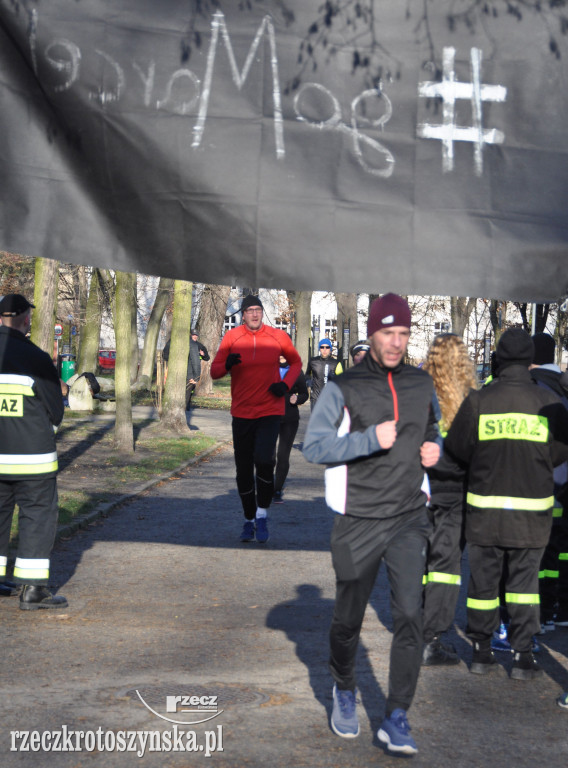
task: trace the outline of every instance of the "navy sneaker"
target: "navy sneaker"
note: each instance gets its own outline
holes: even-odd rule
[[[247,520],[244,524],[240,537],[240,542],[249,542],[254,541],[255,537],[255,529],[253,521]]]
[[[331,718],[331,726],[333,731],[338,735],[344,738],[356,738],[359,734],[359,725],[356,710],[356,693],[350,690],[339,690],[335,684],[333,690],[333,708]]]
[[[272,500],[274,504],[279,504],[283,503],[283,492],[280,490],[278,490],[274,492]]]
[[[269,535],[266,518],[257,518],[255,522],[256,522],[256,541],[259,543],[265,543],[269,540]]]
[[[385,718],[378,732],[378,738],[387,748],[390,752],[411,755],[417,754],[418,750],[416,743],[409,733],[411,729],[408,722],[405,710],[401,709],[395,709],[388,718]]]
[[[508,631],[507,626],[503,623],[501,623],[498,630],[494,632],[491,641],[491,649],[495,651],[512,651],[511,646],[508,640]]]
[[[557,703],[560,707],[568,710],[568,692],[564,692],[564,693],[560,695],[557,699]]]

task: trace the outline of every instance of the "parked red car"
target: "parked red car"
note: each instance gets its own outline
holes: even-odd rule
[[[99,368],[101,372],[112,371],[114,370],[115,366],[116,350],[108,349],[100,349],[98,356],[98,362]]]

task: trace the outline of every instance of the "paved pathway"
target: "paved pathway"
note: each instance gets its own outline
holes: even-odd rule
[[[4,658],[2,667],[3,715],[0,733],[0,764],[5,768],[33,766],[66,768],[128,766],[183,768],[215,764],[237,768],[333,768],[401,765],[399,759],[384,755],[374,736],[382,718],[387,681],[391,623],[384,574],[380,576],[365,618],[358,661],[361,733],[357,740],[341,740],[327,727],[332,687],[327,669],[327,636],[335,589],[328,545],[332,519],[323,502],[322,468],[309,465],[295,448],[284,504],[272,507],[268,545],[238,543],[242,520],[235,485],[232,452],[228,446],[175,478],[159,484],[57,547],[53,557],[55,583],[71,603],[65,612],[22,612],[13,598],[1,601]],[[510,680],[505,673],[486,679],[470,675],[464,662],[455,668],[423,670],[410,720],[420,751],[412,763],[418,768],[478,768],[498,766],[565,768],[568,760],[568,713],[555,706],[555,696],[568,685],[568,630],[558,630],[545,638],[542,660],[547,676],[531,684]],[[196,715],[167,713],[167,696],[218,696],[219,715],[207,723],[177,726],[195,732],[195,752],[147,752],[140,760],[133,752],[13,752],[11,731],[72,729],[117,738],[125,730],[171,732],[175,726],[162,717],[195,723]],[[192,426],[228,434],[229,418],[197,411],[192,414]],[[470,661],[470,648],[459,628],[453,638],[464,660]],[[222,749],[206,758],[206,749],[222,736]],[[457,627],[465,623],[462,608]],[[139,700],[136,690],[156,714]]]

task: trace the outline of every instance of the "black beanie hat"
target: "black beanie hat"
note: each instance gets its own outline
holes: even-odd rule
[[[513,364],[524,365],[527,367],[532,363],[534,354],[534,345],[532,340],[528,333],[520,328],[510,328],[503,333],[497,347],[496,354],[499,371]]]
[[[534,345],[534,357],[532,362],[537,365],[551,364],[555,362],[555,349],[556,345],[553,337],[546,333],[537,333],[532,336],[532,340]]]
[[[243,312],[247,309],[251,307],[259,307],[263,310],[263,306],[258,296],[250,294],[245,296],[241,304],[241,312]]]

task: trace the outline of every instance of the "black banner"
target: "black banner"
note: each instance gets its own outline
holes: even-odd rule
[[[566,97],[568,9],[565,2],[524,4],[500,0],[424,3],[420,0],[363,0],[357,3],[317,0],[226,0],[0,0],[0,171],[1,177],[0,248],[28,255],[213,283],[283,288],[475,296],[552,302],[568,294],[568,101]]]

